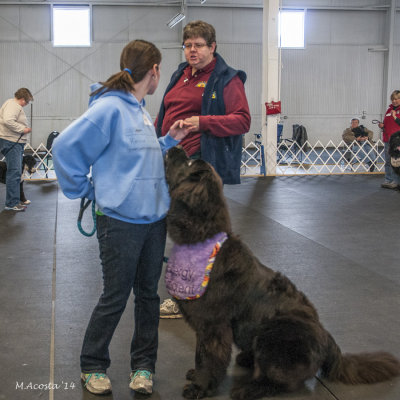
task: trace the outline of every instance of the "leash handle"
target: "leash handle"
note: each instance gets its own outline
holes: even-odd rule
[[[85,198],[81,199],[80,209],[77,221],[77,225],[80,232],[82,234],[85,236],[89,237],[93,236],[96,231],[96,221],[95,204],[95,200],[87,200],[86,204],[85,202]],[[94,223],[93,229],[91,232],[87,232],[82,228],[82,224],[81,224],[84,212],[87,209],[91,202],[92,202],[92,213],[93,225]]]

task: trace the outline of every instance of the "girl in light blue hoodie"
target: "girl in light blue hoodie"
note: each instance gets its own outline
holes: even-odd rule
[[[163,155],[169,148],[174,146],[194,128],[181,121],[176,121],[166,136],[158,139],[150,116],[145,109],[144,95],[154,93],[159,83],[161,54],[153,44],[142,40],[131,41],[123,50],[120,59],[121,71],[111,76],[106,82],[93,86],[88,110],[61,133],[54,143],[53,150],[54,165],[60,187],[65,195],[71,199],[84,198],[95,200],[99,209],[97,217],[97,230],[103,273],[103,292],[92,314],[84,339],[81,355],[81,377],[89,391],[98,395],[111,392],[111,383],[105,372],[110,364],[109,345],[132,289],[135,303],[134,332],[130,348],[131,360],[130,388],[136,391],[149,394],[152,390],[158,344],[159,300],[157,289],[161,273],[166,237],[166,226],[165,219],[169,206],[169,195],[164,172]]]

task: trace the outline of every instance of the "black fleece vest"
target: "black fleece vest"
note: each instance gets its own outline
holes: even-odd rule
[[[238,135],[225,137],[217,137],[207,132],[202,132],[201,141],[201,158],[211,164],[222,178],[224,184],[236,184],[240,183],[240,173],[242,146],[242,135]],[[203,94],[201,115],[225,115],[225,106],[223,96],[224,89],[234,76],[238,75],[244,84],[246,80],[246,75],[244,71],[236,70],[228,66],[220,55],[216,53],[217,62],[215,67],[209,78]],[[173,74],[170,82],[164,94],[164,97],[178,81],[183,73],[183,71],[189,63],[185,62],[179,65],[177,70]],[[165,113],[164,102],[163,98],[158,116],[156,131],[159,137],[161,134],[161,128]]]

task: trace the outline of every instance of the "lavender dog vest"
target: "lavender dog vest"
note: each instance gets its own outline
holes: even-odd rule
[[[215,258],[227,236],[224,231],[205,241],[191,245],[174,245],[171,251],[167,266],[165,277],[165,281],[167,289],[170,295],[178,299],[183,299],[192,300],[201,297],[204,293],[208,284],[210,274],[214,264]]]

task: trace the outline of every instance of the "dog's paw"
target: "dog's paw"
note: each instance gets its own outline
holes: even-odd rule
[[[200,387],[192,383],[188,383],[190,384],[185,385],[182,394],[184,398],[189,399],[200,399],[205,397],[208,395],[206,390],[201,389]]]
[[[195,376],[195,369],[189,369],[186,374],[186,379],[192,381],[193,381]]]
[[[240,387],[236,387],[231,390],[230,395],[233,400],[248,400],[253,397],[249,397],[249,394],[247,389]]]

